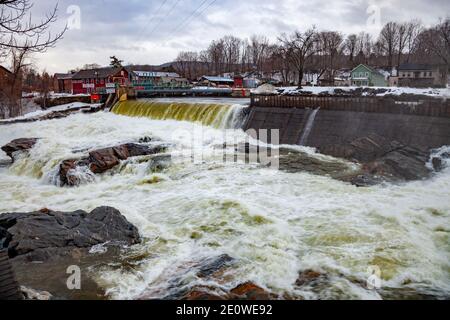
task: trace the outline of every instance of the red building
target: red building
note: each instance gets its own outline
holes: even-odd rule
[[[128,79],[129,75],[127,70],[122,67],[117,68],[113,67],[108,67],[106,68],[100,68],[96,69],[82,70],[76,73],[72,77],[72,90],[73,94],[81,94],[102,93],[106,93],[107,89],[115,86],[113,84],[127,85],[129,81]]]
[[[58,73],[54,75],[54,91],[58,93],[72,93],[72,78],[74,74],[72,73],[66,74],[62,74]]]
[[[244,78],[243,77],[239,75],[240,76],[235,76],[234,79],[234,88],[243,88],[244,80],[243,82]]]

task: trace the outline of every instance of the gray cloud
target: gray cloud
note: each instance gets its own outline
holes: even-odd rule
[[[200,50],[206,47],[211,40],[230,34],[244,38],[256,33],[265,35],[274,41],[281,32],[288,32],[294,29],[305,29],[314,24],[319,29],[338,30],[344,33],[356,32],[367,30],[375,34],[379,31],[380,25],[367,28],[366,23],[371,13],[366,12],[368,8],[379,8],[381,23],[393,20],[406,20],[419,17],[425,24],[435,23],[439,18],[450,14],[450,2],[446,0],[332,0],[249,0],[245,1],[233,0],[217,1],[200,15],[196,15],[189,23],[184,23],[194,10],[201,4],[204,0],[181,0],[173,11],[169,12],[177,0],[169,0],[158,14],[155,13],[164,0],[59,0],[59,21],[54,27],[55,31],[63,27],[69,17],[66,11],[70,5],[78,5],[81,10],[81,30],[69,30],[62,41],[53,49],[42,55],[36,57],[40,67],[51,72],[64,71],[88,63],[108,64],[108,56],[115,54],[127,62],[157,64],[173,60],[179,50]],[[35,0],[34,16],[36,20],[55,4],[56,0]],[[199,12],[203,11],[212,0],[208,0]]]

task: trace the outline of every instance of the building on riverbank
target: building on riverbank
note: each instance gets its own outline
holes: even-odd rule
[[[445,69],[438,66],[419,64],[405,63],[400,66],[398,72],[398,86],[409,87],[421,88],[432,87],[445,87],[447,81],[448,73],[444,71]]]
[[[111,87],[113,90],[116,84],[125,85],[129,83],[129,74],[127,70],[123,67],[108,67],[104,68],[98,68],[94,69],[82,70],[76,73],[72,77],[72,94],[106,93]]]
[[[351,82],[353,86],[366,87],[374,86],[379,87],[384,87],[388,86],[388,82],[386,78],[383,74],[376,70],[364,64],[361,64],[355,68],[351,72]]]
[[[65,93],[72,94],[73,87],[72,83],[72,79],[75,73],[71,72],[73,73],[66,73],[68,74],[60,73],[56,73],[54,76],[54,91],[57,93]]]
[[[160,86],[170,84],[179,84],[188,85],[189,81],[185,78],[182,78],[178,73],[172,72],[147,71],[146,71],[133,70],[129,73],[131,82],[143,82],[141,83],[150,82],[156,86]]]
[[[211,76],[204,76],[200,79],[200,83],[203,85],[212,86],[218,86],[216,87],[222,86],[226,86],[233,87],[235,82],[233,79],[227,77]]]
[[[12,72],[6,68],[0,65],[0,118],[3,118],[17,116],[21,113],[21,106],[22,84],[22,78],[20,74],[16,75]]]

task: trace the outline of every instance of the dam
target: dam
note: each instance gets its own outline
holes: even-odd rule
[[[359,138],[374,134],[380,135],[389,140],[394,140],[424,150],[429,150],[450,144],[450,100],[430,99],[423,101],[403,101],[394,99],[372,98],[321,97],[313,96],[300,97],[280,96],[253,96],[249,116],[243,129],[280,129],[281,144],[302,144],[302,135],[309,130],[306,146],[313,147],[319,150],[331,149],[331,146],[347,144]],[[314,123],[308,122],[314,114]]]

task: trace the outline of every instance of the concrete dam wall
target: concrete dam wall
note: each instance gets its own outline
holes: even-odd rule
[[[298,144],[317,148],[319,151],[330,150],[333,146],[349,144],[356,140],[374,134],[391,141],[396,141],[425,151],[446,145],[450,145],[450,107],[449,102],[436,99],[418,102],[408,102],[373,98],[361,99],[309,97],[291,97],[276,96],[272,97],[253,97],[247,121],[243,129],[280,129],[280,144]]]

